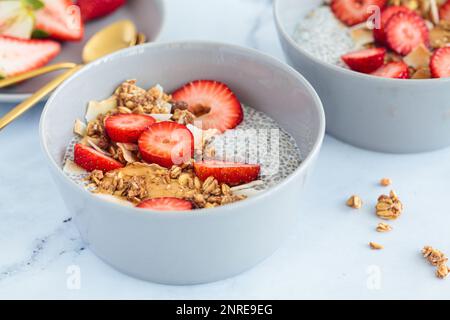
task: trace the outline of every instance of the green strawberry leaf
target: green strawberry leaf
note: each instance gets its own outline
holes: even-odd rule
[[[31,37],[35,39],[40,39],[47,38],[51,35],[50,34],[43,30],[38,29],[34,29],[36,30],[33,30]]]
[[[38,0],[21,0],[26,7],[31,9],[33,10],[37,10],[42,9],[45,5],[42,1]]]

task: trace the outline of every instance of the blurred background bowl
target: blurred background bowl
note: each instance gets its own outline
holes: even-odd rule
[[[380,78],[356,72],[324,62],[302,49],[302,45],[295,42],[292,36],[297,25],[309,12],[323,3],[323,0],[274,0],[274,14],[280,40],[288,62],[308,79],[317,91],[323,103],[327,119],[327,132],[341,140],[359,147],[383,152],[400,153],[410,153],[428,151],[450,146],[450,78],[417,80],[407,80]]]

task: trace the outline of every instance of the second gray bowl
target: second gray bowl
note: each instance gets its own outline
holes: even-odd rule
[[[323,103],[327,118],[327,132],[340,139],[356,146],[382,152],[403,153],[423,152],[450,146],[450,78],[418,80],[405,80],[381,78],[355,72],[321,61],[304,50],[301,45],[295,42],[292,37],[296,24],[313,9],[321,4],[323,0],[276,0],[274,4],[274,12],[280,40],[289,63],[306,77],[316,89]]]

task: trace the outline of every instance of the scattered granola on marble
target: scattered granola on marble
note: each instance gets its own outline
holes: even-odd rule
[[[376,206],[376,215],[382,219],[389,220],[395,220],[400,216],[403,211],[403,205],[396,193],[392,190],[389,195],[383,195],[379,196],[377,205]]]
[[[447,277],[450,272],[450,268],[447,265],[448,259],[445,255],[445,254],[438,250],[430,246],[425,246],[422,250],[423,257],[428,261],[431,265],[436,267],[436,273],[435,273],[438,278],[443,279]]]

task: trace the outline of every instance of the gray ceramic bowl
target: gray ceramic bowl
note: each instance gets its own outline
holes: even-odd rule
[[[319,153],[325,129],[324,115],[320,100],[313,89],[303,77],[290,67],[270,57],[252,50],[224,44],[199,42],[187,43],[153,44],[127,49],[88,65],[58,88],[48,101],[42,115],[40,127],[41,142],[53,176],[64,200],[84,240],[99,257],[114,267],[130,275],[157,282],[172,284],[189,284],[213,281],[234,275],[251,267],[268,256],[278,247],[293,225],[297,215],[303,186]],[[227,83],[243,102],[270,115],[294,137],[304,157],[304,161],[296,171],[275,187],[268,191],[244,201],[217,208],[185,213],[152,213],[102,200],[83,189],[65,176],[61,168],[65,148],[73,137],[72,128],[74,119],[83,117],[88,100],[108,97],[118,84],[129,78],[138,78],[140,84],[147,87],[158,82],[169,92],[189,81],[196,79],[213,79]]]
[[[165,11],[164,0],[129,0],[126,5],[107,17],[92,21],[86,24],[85,29],[85,35],[83,40],[79,42],[67,42],[63,43],[62,52],[50,63],[64,62],[68,62],[82,63],[81,55],[84,46],[91,36],[106,26],[116,21],[124,19],[130,19],[135,23],[138,30],[146,35],[147,41],[152,42],[157,41],[164,26],[165,16]],[[15,86],[3,89],[0,89],[0,103],[20,102],[36,91],[55,77],[54,73],[35,78]]]
[[[450,145],[450,79],[403,80],[380,78],[358,73],[321,61],[304,50],[301,45],[293,40],[292,35],[298,22],[314,8],[321,4],[323,0],[276,0],[274,4],[274,12],[280,40],[288,62],[308,79],[317,91],[323,102],[327,118],[327,132],[344,141],[360,147],[385,152],[401,153],[422,152],[442,148]]]

